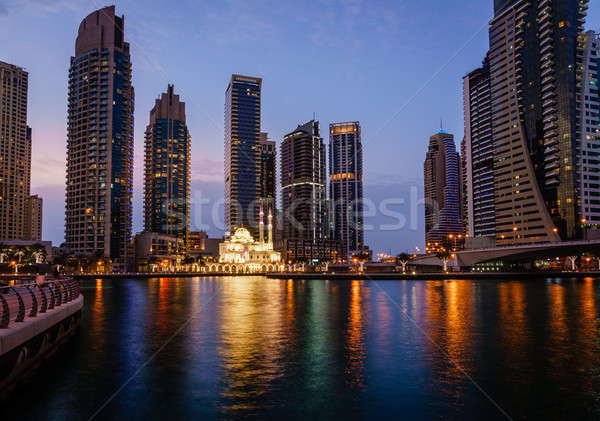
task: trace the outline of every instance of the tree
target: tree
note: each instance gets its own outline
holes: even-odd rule
[[[405,273],[406,271],[406,266],[413,258],[413,256],[408,254],[409,253],[400,253],[396,258],[396,263],[402,265],[402,272]]]
[[[436,252],[436,257],[441,260],[443,264],[443,268],[444,272],[447,272],[447,264],[448,262],[453,256],[450,252],[446,251],[441,251],[437,253]]]

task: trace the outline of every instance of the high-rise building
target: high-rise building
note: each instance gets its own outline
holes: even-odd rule
[[[25,229],[23,237],[24,240],[42,240],[42,227],[43,205],[43,199],[35,195],[31,195],[26,201],[25,224]]]
[[[526,243],[576,238],[581,236],[579,175],[577,146],[581,131],[579,124],[577,102],[582,94],[581,82],[583,75],[583,26],[588,0],[494,0],[495,15],[490,24],[490,49],[489,53],[491,96],[491,110],[493,117],[494,170],[496,243],[500,245]]]
[[[600,34],[593,31],[587,31],[584,37],[583,67],[581,86],[582,91],[579,97],[578,105],[580,110],[579,123],[580,132],[578,148],[580,152],[579,163],[579,189],[581,193],[580,206],[580,221],[584,227],[587,235],[591,229],[598,230],[600,226],[600,145],[600,96],[599,92],[600,82],[599,72],[600,64]]]
[[[21,240],[25,233],[25,219],[27,200],[30,194],[31,150],[31,130],[27,125],[28,73],[20,67],[0,61],[0,240]]]
[[[261,132],[259,141],[260,151],[260,183],[261,187],[260,196],[264,203],[266,203],[270,206],[273,207],[275,203],[276,193],[276,142],[274,141],[268,140],[268,134],[264,132]]]
[[[489,63],[487,56],[481,67],[471,72],[463,78],[464,134],[461,153],[463,184],[462,196],[463,200],[463,210],[466,232],[470,237],[495,237],[494,163],[494,153],[492,133],[491,96]]]
[[[315,241],[327,238],[326,216],[327,212],[326,197],[326,152],[322,137],[320,135],[320,126],[318,121],[311,120],[284,136],[281,146],[281,157],[282,235],[285,240],[298,239]]]
[[[347,258],[355,253],[364,251],[363,214],[363,164],[361,134],[361,128],[359,122],[352,122],[334,123],[329,125],[329,165],[331,212],[330,218],[333,229],[333,238],[344,243]]]
[[[132,209],[134,91],[131,82],[131,65],[129,45],[124,39],[124,17],[116,16],[114,5],[93,12],[81,22],[69,71],[67,153],[66,236],[66,246],[75,253],[87,254],[100,253],[107,257],[126,260],[127,247],[131,245]]]
[[[190,205],[189,199],[190,191],[190,137],[186,123],[185,105],[174,92],[174,85],[168,85],[167,92],[160,95],[150,113],[149,122],[145,134],[144,202],[144,217],[145,231],[171,235],[186,240],[189,229]]]
[[[225,139],[225,175],[225,216],[224,221],[226,238],[234,233],[236,228],[243,227],[247,228],[253,236],[257,237],[261,192],[261,147],[260,143],[261,123],[261,93],[262,79],[233,74],[226,90],[224,135]]]
[[[430,138],[430,142],[424,165],[425,213],[426,251],[431,252],[439,251],[451,236],[463,235],[463,226],[460,216],[460,181],[459,158],[454,141],[453,135],[441,130]]]

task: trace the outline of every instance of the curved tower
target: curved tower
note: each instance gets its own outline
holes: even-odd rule
[[[115,16],[114,5],[93,12],[81,22],[69,70],[66,195],[66,245],[76,254],[97,254],[112,258],[114,263],[123,262],[126,257],[126,249],[131,239],[132,219],[133,134],[134,92],[131,82],[131,66],[129,44],[124,41],[124,17]]]

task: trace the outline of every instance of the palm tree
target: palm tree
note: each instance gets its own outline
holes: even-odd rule
[[[441,251],[437,253],[436,252],[436,257],[441,260],[443,264],[443,268],[444,272],[447,272],[447,264],[450,259],[451,261],[452,255],[450,252],[446,251]]]
[[[398,265],[398,263],[402,265],[402,272],[405,273],[406,271],[406,266],[413,258],[413,256],[408,254],[409,253],[400,253],[396,258],[396,262]]]
[[[36,264],[41,264],[45,262],[47,257],[47,253],[45,247],[38,243],[33,245],[30,248],[31,253],[30,254],[32,261]]]

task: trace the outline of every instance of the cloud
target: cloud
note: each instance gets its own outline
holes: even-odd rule
[[[0,2],[0,16],[7,16],[8,14],[8,9],[4,2]]]

